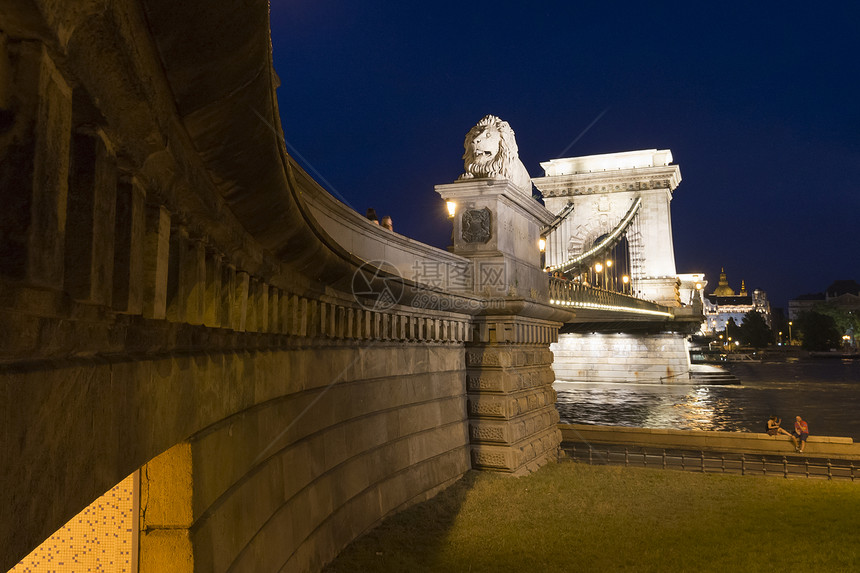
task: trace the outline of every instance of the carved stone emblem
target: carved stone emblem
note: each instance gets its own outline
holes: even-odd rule
[[[486,243],[491,237],[490,225],[491,215],[490,209],[486,207],[482,209],[469,209],[464,211],[462,215],[462,237],[465,242],[470,243]]]

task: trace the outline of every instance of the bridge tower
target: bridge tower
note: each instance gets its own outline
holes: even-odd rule
[[[544,197],[546,207],[557,217],[544,231],[546,243],[546,265],[571,277],[580,276],[580,285],[588,281],[589,268],[600,292],[607,278],[592,272],[617,246],[615,264],[622,262],[631,282],[623,289],[628,295],[658,303],[672,313],[672,318],[657,318],[636,323],[621,320],[609,323],[589,320],[584,314],[561,329],[558,342],[552,346],[556,380],[576,382],[618,382],[675,383],[690,380],[691,368],[686,336],[697,322],[701,309],[683,305],[680,293],[681,280],[675,268],[670,206],[673,192],[681,180],[680,168],[673,164],[670,150],[647,149],[637,151],[550,160],[541,164],[546,176],[532,180]]]
[[[670,307],[680,306],[679,283],[675,265],[672,235],[670,204],[673,192],[681,180],[680,167],[671,164],[673,158],[670,150],[649,149],[636,151],[557,159],[541,163],[546,175],[532,181],[543,194],[546,207],[557,215],[564,215],[546,236],[546,266],[562,268],[574,262],[587,265],[589,254],[597,256],[623,237],[627,240],[633,294],[640,298],[651,300]]]

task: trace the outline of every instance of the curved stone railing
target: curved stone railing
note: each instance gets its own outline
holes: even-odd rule
[[[304,187],[302,198],[303,206],[321,228],[339,245],[360,261],[385,263],[385,267],[393,268],[403,278],[413,282],[421,288],[436,290],[454,290],[452,281],[469,274],[469,259],[420,242],[372,223],[366,218],[336,199],[317,185],[311,184]]]

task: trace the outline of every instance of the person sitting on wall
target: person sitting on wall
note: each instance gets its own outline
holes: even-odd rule
[[[367,209],[366,214],[366,218],[369,220],[373,223],[378,225],[379,223],[378,216],[377,216],[375,208],[371,208],[373,207]]]
[[[785,435],[791,437],[791,434],[786,430],[781,427],[781,419],[777,416],[773,415],[775,416],[771,416],[767,422],[767,434],[772,436]]]
[[[386,215],[382,217],[380,224],[383,227],[391,231],[393,231],[393,223],[392,218],[388,215]]]
[[[792,440],[795,446],[796,452],[803,453],[809,433],[808,425],[806,421],[802,420],[801,416],[796,416],[795,429],[792,436]]]

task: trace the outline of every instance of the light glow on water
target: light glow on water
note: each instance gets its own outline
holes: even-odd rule
[[[792,431],[794,416],[801,415],[809,422],[811,433],[819,435],[849,436],[860,442],[860,361],[811,361],[795,363],[746,364],[733,367],[733,371],[743,382],[741,386],[670,385],[555,382],[558,397],[556,403],[562,422],[633,427],[763,432],[770,415],[781,416],[783,428]]]

